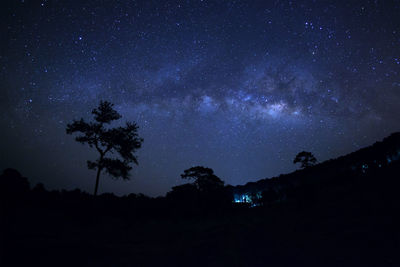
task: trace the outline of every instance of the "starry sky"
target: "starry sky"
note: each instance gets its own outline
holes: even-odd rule
[[[78,143],[65,133],[66,124],[82,117],[89,119],[91,110],[102,100],[112,101],[125,120],[137,122],[144,143],[138,154],[139,165],[132,170],[130,181],[114,181],[104,175],[100,182],[100,192],[113,192],[117,194],[142,193],[152,196],[164,195],[172,186],[182,183],[180,176],[184,169],[197,165],[211,167],[219,177],[229,184],[236,185],[293,171],[296,167],[292,162],[296,154],[303,150],[312,151],[319,161],[330,159],[371,144],[400,129],[400,1],[381,0],[365,1],[214,1],[203,0],[182,1],[119,1],[1,0],[0,101],[0,168],[13,167],[29,178],[32,184],[42,181],[48,189],[72,189],[77,187],[92,193],[96,172],[87,170],[86,160],[95,158],[97,153]]]

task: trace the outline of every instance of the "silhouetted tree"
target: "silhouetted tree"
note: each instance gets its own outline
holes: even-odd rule
[[[207,168],[202,166],[195,166],[197,167],[192,167],[186,170],[185,169],[183,174],[181,174],[182,179],[195,179],[194,184],[200,192],[207,192],[212,191],[223,188],[224,187],[224,183],[220,178],[215,175],[213,170],[211,168]]]
[[[110,123],[121,118],[121,116],[117,111],[113,109],[113,104],[107,101],[101,101],[99,106],[92,111],[94,118],[94,122],[87,122],[82,119],[78,120],[74,120],[71,124],[68,124],[66,130],[67,134],[82,133],[82,135],[77,136],[75,140],[83,144],[87,143],[90,147],[94,147],[100,155],[96,161],[87,161],[88,168],[97,170],[96,181],[94,195],[97,195],[100,174],[104,170],[109,174],[116,178],[121,177],[124,179],[129,179],[128,173],[132,168],[129,163],[139,164],[134,153],[141,147],[143,139],[139,137],[137,132],[138,127],[135,123],[127,122],[125,127],[106,128]],[[109,154],[118,154],[119,158],[105,157]]]
[[[293,162],[294,164],[299,163],[301,163],[301,168],[306,168],[315,165],[315,164],[317,161],[317,160],[311,152],[301,151],[303,152],[298,153],[295,158]]]
[[[189,207],[200,212],[206,212],[206,213],[215,211],[231,205],[233,195],[230,189],[226,188],[223,181],[215,175],[212,169],[201,166],[197,166],[184,170],[184,174],[181,174],[182,179],[194,180],[194,182],[190,184],[185,184],[180,186],[174,187],[172,191],[166,196],[174,202],[177,201],[181,204],[179,205],[187,208]]]

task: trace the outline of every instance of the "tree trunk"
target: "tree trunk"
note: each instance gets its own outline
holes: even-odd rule
[[[99,167],[98,166],[98,170],[97,173],[95,186],[94,195],[95,197],[97,194],[98,189],[100,174],[102,169]]]

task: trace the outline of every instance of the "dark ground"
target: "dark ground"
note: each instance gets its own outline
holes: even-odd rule
[[[305,190],[300,198],[266,204],[261,207],[251,208],[237,205],[221,206],[216,205],[199,207],[188,203],[171,202],[166,198],[151,199],[141,196],[116,197],[111,195],[103,195],[97,198],[77,191],[49,192],[35,189],[3,198],[1,226],[2,252],[1,266],[400,266],[400,199],[399,162],[386,168],[353,177],[338,177],[334,182],[330,181],[323,184],[314,184],[313,190]]]

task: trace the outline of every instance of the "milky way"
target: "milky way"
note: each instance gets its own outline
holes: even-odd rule
[[[140,127],[139,133],[146,140],[138,154],[139,166],[134,167],[131,182],[113,181],[107,177],[102,178],[100,190],[120,194],[139,192],[151,195],[161,195],[180,182],[180,172],[194,165],[210,166],[227,183],[236,185],[295,170],[292,159],[301,150],[312,151],[321,162],[370,144],[400,129],[400,18],[400,1],[117,1],[24,1],[2,1],[1,5],[0,120],[2,130],[0,168],[15,167],[34,183],[41,182],[54,189],[79,187],[90,192],[94,182],[94,173],[86,169],[86,160],[97,156],[88,148],[76,143],[65,132],[66,124],[73,119],[90,117],[90,111],[102,100],[112,101],[125,120],[136,121]]]

